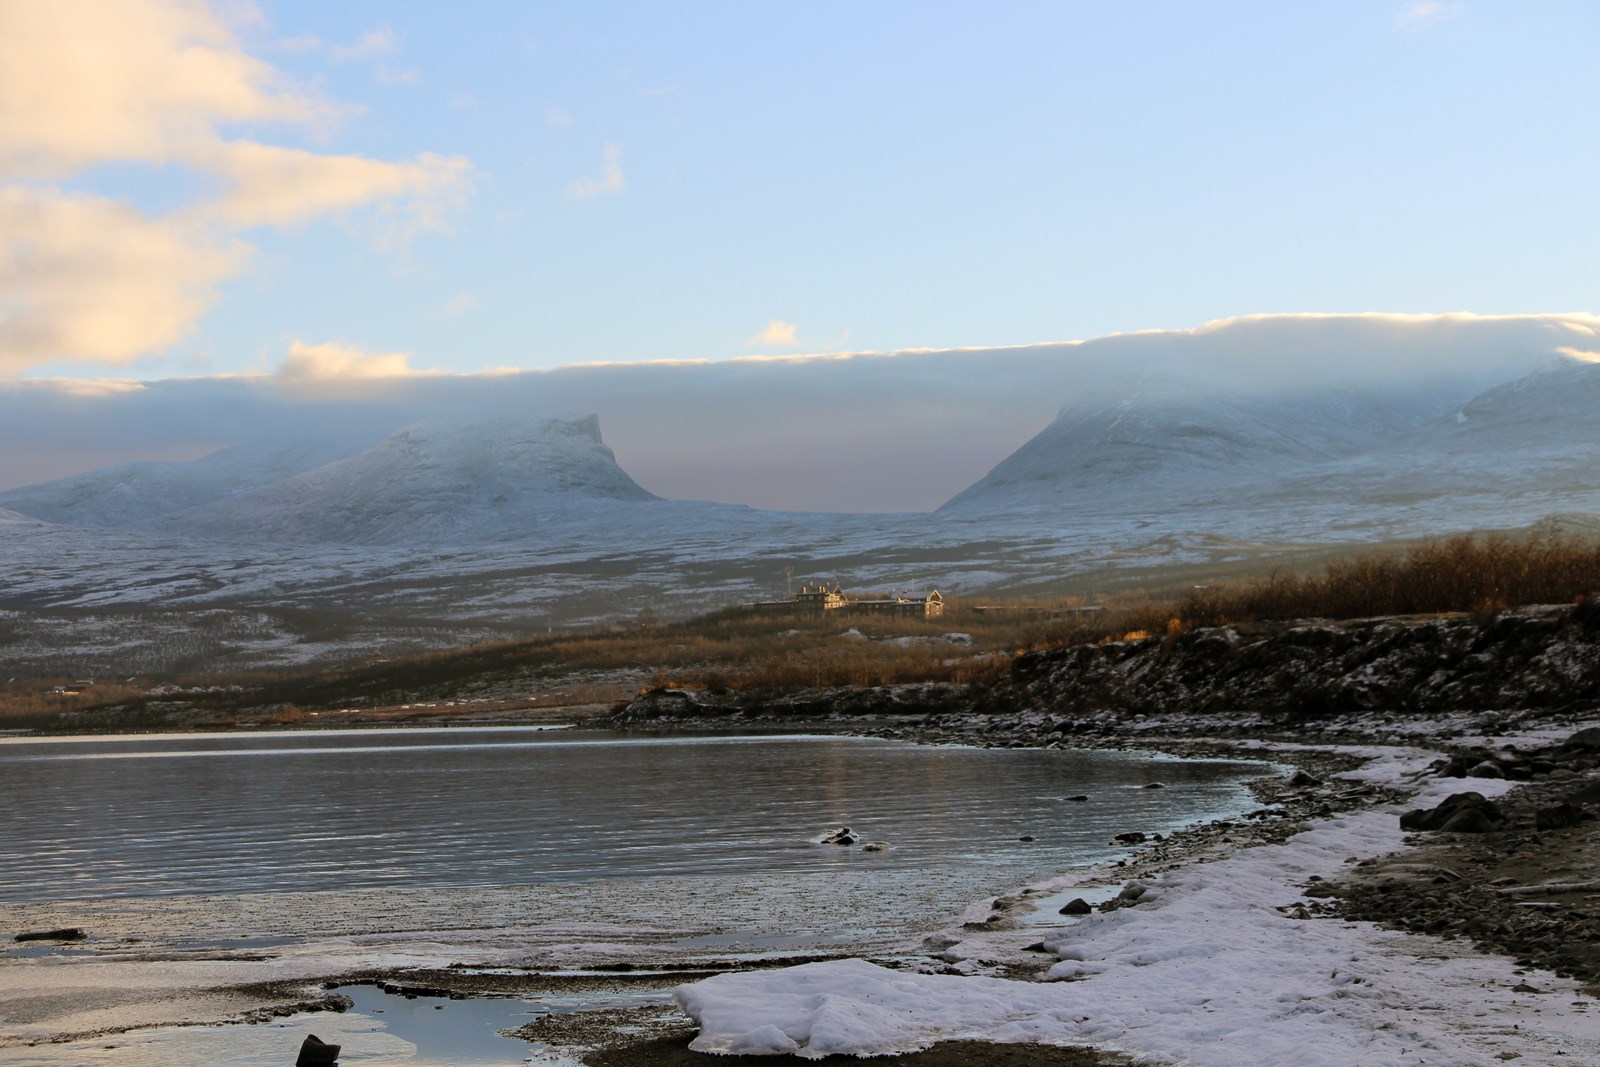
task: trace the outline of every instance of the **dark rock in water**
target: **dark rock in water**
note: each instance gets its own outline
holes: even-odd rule
[[[822,839],[822,843],[826,843],[847,846],[856,844],[861,838],[849,827],[843,827],[826,835]]]
[[[1497,762],[1486,760],[1471,767],[1467,773],[1468,777],[1495,779],[1504,779],[1506,775],[1504,770]]]
[[[55,941],[75,941],[84,939],[88,936],[82,928],[62,928],[46,931],[25,932],[15,935],[14,941],[20,942],[50,940]]]
[[[1091,906],[1083,898],[1075,898],[1059,909],[1059,914],[1068,915],[1083,915],[1090,914],[1092,910]]]
[[[315,1035],[308,1035],[302,1043],[296,1063],[296,1067],[323,1067],[334,1064],[338,1060],[342,1045],[326,1043]]]
[[[1085,802],[1090,798],[1086,795],[1080,795],[1067,796],[1066,800],[1070,802]]]
[[[1585,814],[1584,809],[1566,802],[1554,806],[1537,809],[1535,813],[1535,823],[1537,831],[1555,830],[1576,825],[1584,820]]]
[[[1286,785],[1297,787],[1311,787],[1321,785],[1321,780],[1301,769],[1297,769],[1286,780]]]
[[[1035,835],[1023,835],[1018,838],[1019,842],[1030,843],[1036,841]]]
[[[1159,782],[1153,782],[1145,785],[1143,788],[1148,789],[1159,789],[1164,788],[1164,784]]]
[[[1146,834],[1142,832],[1135,831],[1118,834],[1114,838],[1115,843],[1134,844],[1143,843],[1146,839]]]
[[[1476,792],[1453,794],[1433,809],[1415,809],[1400,815],[1400,827],[1406,830],[1482,833],[1494,829],[1496,824],[1503,822],[1505,817],[1495,804]]]

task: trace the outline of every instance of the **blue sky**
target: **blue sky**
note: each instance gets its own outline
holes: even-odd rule
[[[348,367],[535,368],[598,360],[723,359],[742,354],[1004,345],[1197,324],[1224,316],[1276,312],[1542,312],[1592,309],[1600,267],[1600,144],[1592,134],[1600,103],[1600,4],[1566,3],[741,4],[289,3],[189,5],[163,0],[78,0],[54,23],[42,5],[11,8],[1,37],[40,61],[0,55],[13,77],[0,94],[0,233],[13,233],[0,267],[0,374],[160,377],[273,371],[294,353]],[[140,99],[182,47],[199,41],[223,59],[152,102]],[[109,5],[149,33],[107,32],[93,63],[65,64]],[[73,81],[120,72],[126,84],[90,113]],[[50,120],[76,140],[28,124],[42,92]]]

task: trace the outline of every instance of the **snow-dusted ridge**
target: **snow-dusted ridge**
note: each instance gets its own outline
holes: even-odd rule
[[[349,544],[472,542],[529,536],[554,515],[588,508],[599,514],[607,504],[657,500],[620,469],[610,448],[603,443],[597,417],[532,420],[504,416],[486,419],[432,421],[409,426],[375,447],[232,498],[171,515],[161,526],[170,532],[225,540]]]

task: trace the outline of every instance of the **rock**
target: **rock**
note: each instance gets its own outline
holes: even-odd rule
[[[1018,838],[1019,842],[1030,843],[1036,841],[1036,838],[1032,835],[1023,835]]]
[[[1486,832],[1504,820],[1504,815],[1495,804],[1476,792],[1465,792],[1450,796],[1433,809],[1415,809],[1400,815],[1400,827],[1405,830],[1463,832]],[[1476,813],[1482,818],[1467,818],[1457,821],[1457,816],[1468,812]]]
[[[1086,795],[1080,795],[1067,796],[1066,800],[1070,802],[1085,802],[1090,798]]]
[[[1454,833],[1487,833],[1494,829],[1494,823],[1483,810],[1476,808],[1463,808],[1455,813],[1439,828],[1439,832]]]
[[[1137,902],[1145,896],[1148,891],[1148,887],[1142,883],[1135,881],[1125,885],[1118,895],[1118,900],[1129,903]]]
[[[1092,910],[1091,906],[1083,898],[1075,898],[1059,909],[1059,914],[1068,915],[1083,915],[1090,914]]]
[[[1147,789],[1160,789],[1164,788],[1164,784],[1159,782],[1152,782],[1147,784],[1142,788]]]
[[[1143,843],[1146,839],[1146,835],[1142,832],[1134,831],[1117,834],[1114,839],[1114,843],[1131,844]]]
[[[1573,826],[1583,821],[1585,813],[1582,809],[1570,803],[1564,802],[1555,806],[1537,809],[1535,813],[1535,826],[1537,831],[1546,831]]]
[[[1497,762],[1486,760],[1471,767],[1467,773],[1468,777],[1491,779],[1504,779],[1506,775],[1504,770]]]
[[[336,1063],[340,1054],[342,1045],[326,1043],[315,1035],[308,1035],[302,1043],[296,1063],[296,1067],[322,1067]]]
[[[867,852],[882,852],[889,850],[889,846],[886,842],[878,841],[865,843],[862,847],[862,851]]]
[[[15,935],[14,940],[18,942],[39,941],[45,940],[56,941],[74,941],[83,940],[88,936],[82,928],[62,928],[53,930],[26,932]]]
[[[1321,780],[1301,769],[1296,769],[1286,780],[1285,784],[1295,787],[1312,787],[1322,785]]]
[[[820,840],[824,843],[847,846],[856,844],[861,838],[849,827],[842,827],[827,834]]]

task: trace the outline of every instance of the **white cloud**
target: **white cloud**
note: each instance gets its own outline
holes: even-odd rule
[[[368,211],[379,248],[401,248],[420,231],[446,232],[471,191],[468,161],[424,153],[409,161],[390,162],[226,139],[222,127],[254,123],[292,123],[322,132],[351,111],[294,84],[274,67],[245,53],[231,28],[242,19],[223,19],[198,0],[76,0],[68,3],[0,3],[0,212],[0,335],[6,342],[0,373],[19,373],[43,362],[77,359],[117,364],[166,348],[188,333],[214,300],[217,285],[243,268],[252,250],[234,235],[252,227],[297,225],[325,216]],[[129,204],[68,193],[39,183],[71,178],[107,162],[181,166],[215,183],[204,198],[159,217],[142,214]],[[366,58],[395,48],[393,32],[376,29],[349,47],[328,49],[337,58]],[[277,42],[290,51],[324,47],[313,38]]]
[[[215,143],[219,123],[282,121],[304,123],[333,119],[338,109],[293,86],[270,66],[246,54],[227,28],[200,6],[175,0],[79,0],[75,3],[7,3],[0,11],[0,170],[22,176],[61,177],[98,163],[131,160],[161,163],[180,161],[197,148]]]
[[[786,347],[793,348],[800,347],[801,343],[797,336],[797,328],[795,324],[776,319],[768,320],[766,327],[749,338],[744,342],[748,345],[764,347]]]
[[[476,110],[478,106],[478,102],[475,96],[469,92],[462,91],[455,94],[451,100],[451,106],[456,109],[463,110]]]
[[[123,365],[144,353],[163,349],[183,338],[214,300],[216,284],[240,270],[249,252],[241,243],[180,221],[148,218],[122,203],[48,189],[0,187],[0,374],[19,373],[35,365],[68,358]]]
[[[1394,25],[1396,29],[1410,31],[1420,30],[1458,16],[1464,11],[1463,4],[1438,0],[1421,0],[1421,2],[1408,3],[1397,12]]]
[[[605,147],[603,154],[602,173],[600,178],[586,178],[575,181],[568,186],[567,194],[570,198],[583,199],[591,199],[600,194],[619,194],[625,189],[625,182],[621,166],[623,151],[622,145],[610,144]]]
[[[483,306],[478,299],[469,293],[460,293],[446,302],[445,307],[446,314],[453,318],[459,317],[473,311],[480,310]]]
[[[380,66],[375,73],[375,78],[379,83],[387,85],[419,85],[422,80],[422,74],[420,69],[415,67],[401,68],[386,66]]]
[[[364,380],[409,377],[430,374],[410,367],[411,354],[406,352],[371,353],[357,347],[334,342],[310,344],[295,339],[276,376],[280,381],[300,383],[339,380]]]
[[[238,228],[297,225],[318,217],[376,203],[396,203],[415,220],[416,228],[448,233],[448,205],[459,204],[469,184],[470,164],[464,159],[424,153],[411,162],[394,163],[353,156],[329,155],[245,141],[218,143],[203,160],[207,169],[228,181],[228,190],[222,197],[189,209]]]
[[[367,59],[394,51],[397,45],[397,40],[393,31],[386,26],[365,32],[356,42],[347,46],[332,46],[328,53],[336,60],[342,62]]]
[[[553,128],[571,127],[574,123],[573,117],[562,108],[556,105],[552,105],[546,111],[545,120],[547,125]]]

